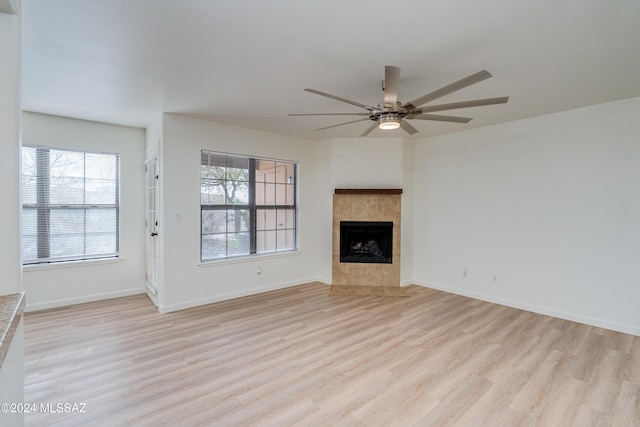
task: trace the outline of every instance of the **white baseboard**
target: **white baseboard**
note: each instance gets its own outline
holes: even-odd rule
[[[413,284],[450,293],[485,301],[549,316],[611,330],[637,336],[640,336],[640,329],[636,326],[624,324],[571,312],[562,311],[518,301],[503,298],[478,292],[474,292],[433,282],[423,281],[414,281]]]
[[[149,298],[155,306],[157,308],[159,308],[157,293],[155,294],[152,292],[147,288],[146,293]]]
[[[181,302],[176,304],[164,305],[158,305],[158,310],[162,313],[167,313],[204,305],[251,295],[253,295],[300,285],[313,282],[322,281],[320,278],[314,277],[306,279],[299,280],[292,282],[288,282],[243,290],[224,294],[216,295],[198,299]]]
[[[318,277],[313,280],[319,282],[329,285],[332,283],[332,278],[330,277]]]
[[[89,295],[78,297],[61,299],[37,303],[30,303],[27,294],[25,312],[30,312],[73,305],[121,297],[146,293],[146,288],[142,287],[140,288],[128,289],[126,290],[111,292]]]

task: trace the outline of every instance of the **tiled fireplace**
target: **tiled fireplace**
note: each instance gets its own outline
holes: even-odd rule
[[[333,237],[332,284],[329,293],[335,295],[407,296],[405,292],[400,286],[400,263],[401,199],[402,189],[336,189],[333,198]]]

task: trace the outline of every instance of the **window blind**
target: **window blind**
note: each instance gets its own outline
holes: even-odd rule
[[[23,264],[32,264],[101,258],[118,256],[119,246],[119,156],[115,154],[97,153],[63,150],[46,147],[23,146],[22,152],[22,220]]]

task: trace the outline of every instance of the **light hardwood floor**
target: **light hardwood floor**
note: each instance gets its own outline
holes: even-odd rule
[[[33,403],[86,403],[85,413],[27,413],[26,426],[232,426],[249,425],[272,426],[622,426],[640,426],[640,338],[416,286],[407,287],[409,298],[327,296],[327,286],[314,283],[163,315],[142,295],[25,314],[25,401]]]

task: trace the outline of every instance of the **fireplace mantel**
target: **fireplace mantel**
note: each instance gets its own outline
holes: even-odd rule
[[[335,188],[335,194],[358,194],[381,195],[391,195],[402,194],[403,190],[395,188]]]

